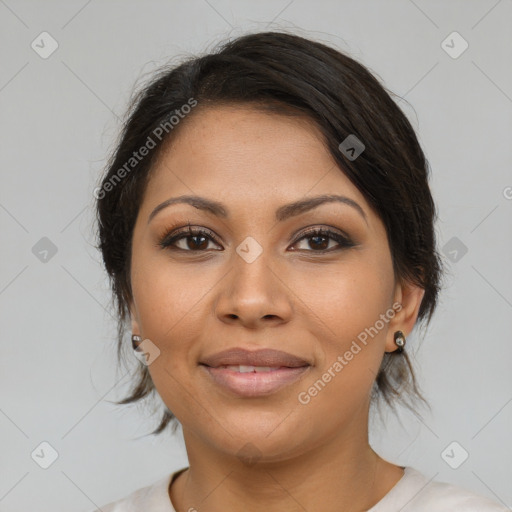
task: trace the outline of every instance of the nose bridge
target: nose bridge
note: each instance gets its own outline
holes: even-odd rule
[[[280,317],[284,320],[289,314],[291,309],[287,295],[274,267],[271,249],[265,248],[253,237],[246,237],[233,251],[230,263],[231,269],[227,277],[227,286],[221,288],[221,294],[217,302],[217,315],[224,319],[237,317],[241,321],[249,324],[268,318]]]
[[[272,293],[273,281],[275,277],[271,269],[272,265],[271,250],[262,246],[255,238],[248,236],[238,245],[233,253],[232,262],[232,292],[238,295],[238,298],[249,301],[264,300],[268,300]]]

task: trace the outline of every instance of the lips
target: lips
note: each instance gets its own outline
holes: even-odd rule
[[[262,349],[251,351],[241,348],[235,348],[219,352],[210,356],[203,358],[199,363],[212,368],[225,367],[230,367],[230,369],[238,371],[242,373],[259,372],[268,372],[282,367],[295,368],[310,366],[309,362],[301,358],[286,352],[272,349]]]
[[[233,396],[248,398],[266,397],[279,391],[295,383],[311,370],[312,364],[304,359],[286,352],[270,349],[249,350],[241,348],[233,348],[203,358],[199,363],[204,375],[219,388]]]

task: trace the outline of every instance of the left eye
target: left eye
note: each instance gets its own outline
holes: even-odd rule
[[[303,234],[294,244],[294,245],[303,240],[309,239],[308,245],[315,248],[314,252],[329,252],[333,248],[328,249],[329,243],[331,241],[337,242],[340,248],[347,248],[355,245],[353,242],[344,236],[336,232],[323,229],[315,229]]]
[[[184,231],[176,233],[170,236],[166,235],[159,243],[159,247],[180,250],[187,252],[203,252],[207,249],[210,242],[219,243],[214,235],[209,231],[202,229],[194,229],[189,227]],[[315,229],[302,234],[292,245],[292,247],[302,241],[309,240],[307,243],[312,250],[309,252],[330,252],[334,249],[328,244],[333,241],[338,243],[339,248],[349,248],[355,245],[350,239],[334,231],[323,229]],[[185,240],[184,247],[180,247],[176,244]],[[298,249],[307,251],[309,249]]]

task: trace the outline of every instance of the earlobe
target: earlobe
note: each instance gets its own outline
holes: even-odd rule
[[[413,329],[416,322],[421,304],[425,293],[424,289],[417,285],[408,281],[406,282],[398,283],[395,292],[395,303],[399,303],[400,307],[391,321],[390,321],[385,350],[392,353],[400,347],[400,339],[403,338],[404,342]],[[397,334],[399,330],[403,336]]]
[[[142,339],[139,323],[137,320],[137,316],[135,312],[135,309],[132,301],[129,308],[131,321],[131,337],[132,347],[134,351],[140,351],[139,345],[142,343],[143,337]]]

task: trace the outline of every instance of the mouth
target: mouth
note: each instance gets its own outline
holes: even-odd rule
[[[214,384],[216,388],[232,396],[249,398],[267,396],[277,392],[301,379],[312,367],[311,363],[302,358],[286,352],[270,349],[249,350],[242,348],[233,348],[203,358],[199,364],[210,384]]]
[[[200,364],[200,368],[202,369],[210,384],[214,384],[216,388],[233,396],[247,398],[265,397],[274,394],[295,383],[301,379],[312,368],[309,364],[294,367],[282,366],[227,365],[220,365],[216,367]]]

